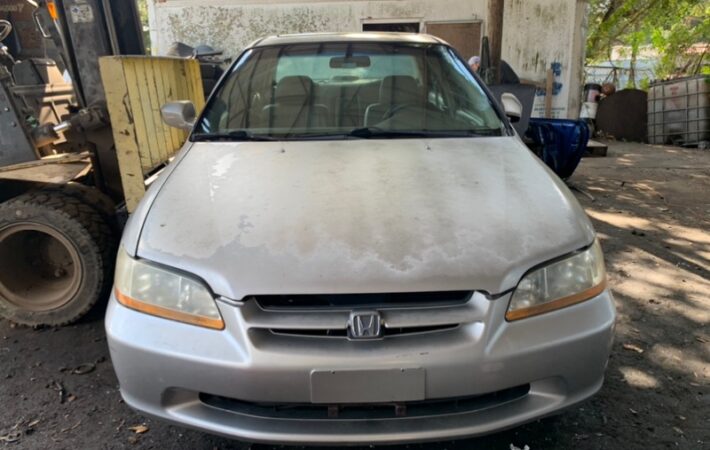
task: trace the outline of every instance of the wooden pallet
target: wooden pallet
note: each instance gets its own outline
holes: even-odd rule
[[[182,146],[188,135],[186,131],[172,128],[163,123],[159,109],[167,102],[181,100],[191,100],[198,114],[204,106],[204,97],[199,62],[191,59],[139,56],[109,56],[100,58],[100,67],[115,141],[120,172],[128,211],[132,212],[145,192],[145,178],[172,157]]]

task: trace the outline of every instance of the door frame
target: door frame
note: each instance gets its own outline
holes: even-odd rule
[[[481,19],[468,19],[464,20],[456,19],[451,20],[428,20],[423,22],[423,28],[420,28],[422,33],[428,33],[427,26],[431,24],[432,25],[459,24],[480,24],[480,28],[479,45],[478,54],[480,55],[482,50],[483,38],[485,35],[485,21]]]
[[[402,17],[392,18],[373,18],[369,17],[367,18],[361,18],[360,23],[359,32],[363,32],[363,26],[367,24],[386,24],[393,23],[391,24],[406,23],[419,23],[419,33],[423,33],[425,25],[424,18],[422,17],[400,18]]]

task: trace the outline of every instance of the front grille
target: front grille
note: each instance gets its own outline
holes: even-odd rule
[[[342,338],[348,338],[348,333],[346,329],[271,329],[271,332],[275,334],[299,336],[325,337]],[[410,335],[449,330],[457,328],[460,324],[445,324],[436,326],[425,326],[404,328],[404,327],[393,328],[383,327],[382,337],[393,336]]]
[[[342,420],[384,419],[408,417],[438,416],[473,412],[497,406],[523,398],[529,393],[530,385],[526,384],[508,389],[477,396],[419,401],[414,402],[330,405],[306,403],[285,403],[281,404],[248,402],[204,393],[199,394],[202,404],[232,412],[266,418],[312,420],[325,420],[329,419]]]
[[[264,309],[325,308],[341,308],[345,309],[360,308],[420,307],[433,306],[459,305],[465,303],[471,298],[473,291],[438,291],[434,292],[392,293],[357,294],[303,295],[267,295],[251,297]]]
[[[490,302],[472,291],[368,294],[319,295],[289,295],[248,297],[240,308],[240,313],[251,336],[287,336],[297,338],[347,338],[351,314],[359,310],[373,310],[379,312],[382,328],[382,338],[389,338],[447,331],[471,324],[483,322]]]

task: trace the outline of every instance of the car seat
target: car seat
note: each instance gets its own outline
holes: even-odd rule
[[[274,103],[264,107],[264,112],[270,128],[305,129],[328,126],[328,108],[324,105],[314,103],[314,92],[315,86],[312,80],[306,76],[288,76],[281,79],[277,84],[274,90]]]

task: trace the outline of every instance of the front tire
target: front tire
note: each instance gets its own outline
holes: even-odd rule
[[[24,194],[0,205],[0,315],[14,322],[31,326],[45,325],[60,326],[74,322],[88,312],[98,299],[107,294],[111,285],[116,243],[113,233],[97,210],[74,197],[61,192],[48,190]]]

